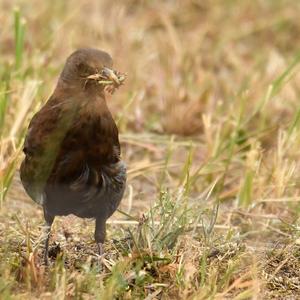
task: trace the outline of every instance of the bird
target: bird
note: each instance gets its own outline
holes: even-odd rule
[[[23,147],[24,157],[20,167],[20,178],[26,192],[34,201],[42,206],[45,220],[45,235],[44,263],[48,266],[49,242],[52,224],[56,216],[63,216],[72,214],[81,218],[95,218],[95,230],[94,237],[97,244],[100,257],[104,254],[103,245],[106,234],[106,221],[117,209],[123,196],[126,184],[126,164],[121,158],[121,152],[118,129],[106,102],[106,94],[114,92],[125,81],[125,74],[113,70],[113,60],[107,52],[92,48],[82,48],[73,52],[67,59],[52,94],[47,101],[33,117],[29,124]]]

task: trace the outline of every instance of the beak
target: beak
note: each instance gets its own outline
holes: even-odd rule
[[[100,84],[106,87],[113,93],[113,91],[121,85],[122,85],[124,81],[126,78],[126,74],[122,74],[104,66],[101,71],[97,73],[91,75],[86,78],[97,81]]]
[[[105,66],[102,70],[102,74],[108,79],[114,82],[119,85],[120,85],[120,81],[116,73],[112,70],[106,67]]]

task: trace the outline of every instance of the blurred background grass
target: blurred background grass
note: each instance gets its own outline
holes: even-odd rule
[[[299,168],[300,76],[299,72],[300,48],[300,2],[292,0],[129,1],[12,1],[0,0],[0,187],[1,274],[0,291],[4,298],[14,295],[20,298],[83,297],[114,298],[189,299],[240,299],[295,296],[300,293],[299,270]],[[111,268],[100,274],[90,266],[89,258],[74,251],[81,239],[92,250],[92,230],[89,222],[68,217],[58,220],[54,238],[64,245],[61,228],[69,232],[74,239],[63,247],[63,256],[58,256],[48,271],[39,265],[37,237],[42,220],[40,211],[25,194],[17,177],[23,137],[29,120],[50,95],[67,56],[78,47],[94,47],[108,51],[114,59],[115,69],[129,74],[125,85],[107,100],[120,128],[124,159],[130,167],[127,193],[121,208],[138,221],[144,212],[146,216],[138,226],[133,221],[116,214],[113,219],[108,240],[128,237],[135,246],[108,244],[109,259]],[[79,260],[79,267],[74,267],[73,261]]]

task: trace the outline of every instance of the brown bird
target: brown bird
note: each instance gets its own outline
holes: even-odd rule
[[[103,252],[103,244],[106,232],[106,221],[118,207],[124,192],[126,180],[126,167],[120,157],[120,147],[118,135],[118,129],[106,104],[105,92],[112,92],[123,83],[125,76],[112,69],[113,62],[109,54],[98,49],[78,49],[68,57],[53,94],[42,108],[35,114],[30,123],[24,145],[25,158],[21,165],[20,176],[25,189],[29,196],[36,202],[43,206],[47,234],[45,244],[44,261],[48,264],[48,251],[51,226],[56,216],[72,214],[82,218],[96,218],[95,239],[101,256]]]

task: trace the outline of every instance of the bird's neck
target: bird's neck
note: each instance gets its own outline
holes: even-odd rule
[[[101,106],[103,110],[108,110],[106,103],[105,94],[103,88],[95,85],[84,86],[83,82],[70,82],[62,80],[59,80],[54,92],[54,94],[60,98],[61,94],[65,98],[70,99],[70,101],[76,103],[80,106],[93,106],[93,102],[97,102]]]
[[[90,97],[94,95],[98,95],[105,99],[105,95],[103,86],[100,85],[94,81],[89,81],[82,79],[75,78],[63,76],[61,76],[57,84],[56,90],[62,90],[66,93],[72,94],[73,95],[85,93],[88,97]]]

